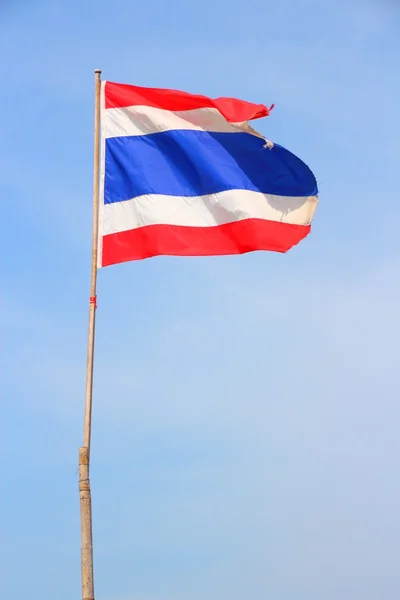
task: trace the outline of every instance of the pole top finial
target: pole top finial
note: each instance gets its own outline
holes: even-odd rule
[[[102,70],[101,72],[101,69],[95,69],[95,74],[101,74]]]

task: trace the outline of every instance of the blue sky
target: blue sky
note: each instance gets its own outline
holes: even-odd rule
[[[103,269],[99,274],[92,460],[96,599],[101,600],[235,600],[264,597],[276,600],[375,600],[400,598],[399,375],[400,230],[399,179],[400,9],[395,1],[206,0],[199,4],[174,0],[71,2],[17,1],[2,2],[0,24],[1,115],[0,188],[2,203],[2,415],[1,590],[4,598],[68,599],[80,596],[80,554],[77,458],[82,439],[92,209],[93,69],[102,68],[105,79],[157,87],[171,87],[213,96],[233,96],[277,106],[270,117],[256,127],[271,139],[288,147],[312,167],[320,186],[320,202],[311,236],[286,256],[260,253],[239,257],[182,259],[165,257]]]

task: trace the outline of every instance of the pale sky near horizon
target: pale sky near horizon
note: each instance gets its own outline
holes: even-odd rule
[[[240,257],[186,258],[163,257],[106,268],[99,272],[92,458],[96,600],[394,600],[400,596],[399,304],[400,300],[399,113],[400,4],[394,0],[282,0],[217,0],[192,3],[175,0],[68,2],[14,0],[0,3],[1,95],[0,191],[2,202],[2,307],[0,592],[5,599],[67,600],[80,597],[80,545],[77,458],[82,439],[92,210],[93,70],[102,67],[104,79],[147,86],[176,88],[212,96],[234,96],[276,107],[256,128],[300,156],[315,171],[321,198],[310,236],[289,254],[255,253]]]

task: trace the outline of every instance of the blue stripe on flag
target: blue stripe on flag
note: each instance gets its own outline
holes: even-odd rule
[[[317,184],[311,171],[299,158],[277,144],[271,149],[264,148],[265,140],[246,133],[212,133],[194,130],[173,130],[165,132],[141,136],[110,138],[106,140],[105,173],[105,203],[109,204],[148,194],[157,194],[192,197],[215,193],[231,189],[240,189],[284,196],[312,196],[317,194]]]

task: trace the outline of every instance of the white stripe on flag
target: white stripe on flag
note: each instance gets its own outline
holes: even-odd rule
[[[235,189],[209,195],[194,197],[182,197],[159,195],[149,195],[141,196],[125,201],[103,205],[103,229],[101,236],[126,231],[144,226],[158,224],[197,227],[210,227],[247,219],[260,219],[299,225],[309,225],[311,221],[317,205],[318,200],[316,196],[304,197],[288,197],[263,194],[258,192]]]
[[[226,133],[236,133],[246,130],[250,133],[250,129],[244,124],[231,124],[214,108],[204,108],[192,110],[175,112],[146,106],[129,106],[131,107],[106,109],[103,114],[105,137],[139,136],[173,130],[195,130]],[[258,135],[255,131],[251,130],[253,134]]]

